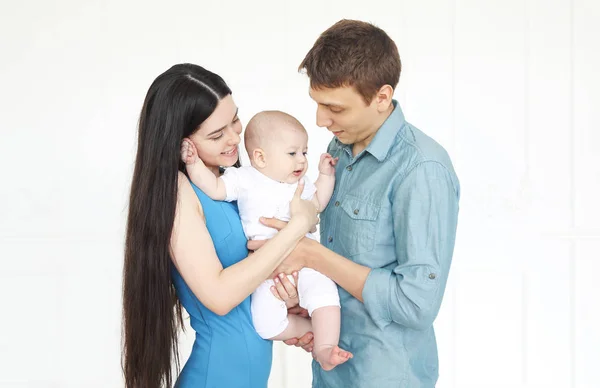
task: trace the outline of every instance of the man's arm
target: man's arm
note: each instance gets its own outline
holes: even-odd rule
[[[303,267],[310,267],[326,275],[364,304],[374,322],[382,328],[393,322],[418,330],[430,327],[439,310],[448,275],[454,247],[457,223],[459,194],[445,168],[436,162],[426,162],[416,167],[395,187],[392,197],[393,223],[396,255],[398,264],[393,270],[378,268],[372,269],[357,264],[335,253],[313,240],[304,238],[288,258],[276,269],[276,273],[289,273]],[[261,220],[265,225],[281,229],[286,223],[276,219]],[[249,243],[250,249],[256,249],[261,245]]]
[[[376,324],[382,328],[393,322],[415,329],[423,329],[430,326],[438,313],[444,291],[454,247],[458,212],[458,193],[451,180],[448,171],[441,165],[435,162],[425,162],[412,170],[395,188],[392,199],[393,221],[396,250],[398,265],[392,270],[380,268],[371,269],[357,264],[316,243],[301,244],[302,254],[308,255],[306,265],[328,276],[356,298],[362,301]]]

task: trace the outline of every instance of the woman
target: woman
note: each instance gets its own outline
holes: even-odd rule
[[[187,310],[196,338],[191,355],[177,380],[176,386],[197,388],[208,387],[249,388],[266,387],[271,366],[272,342],[261,339],[254,330],[251,319],[249,294],[272,273],[302,238],[317,223],[317,211],[311,203],[300,199],[301,184],[291,205],[291,219],[289,224],[252,256],[248,256],[245,238],[235,203],[213,201],[188,181],[180,157],[180,144],[187,137],[194,143],[202,160],[217,176],[221,167],[238,166],[238,146],[242,129],[231,91],[221,77],[196,65],[182,64],[173,66],[154,81],[147,94],[140,116],[137,154],[131,189],[125,251],[123,299],[124,329],[124,346],[123,365],[126,388],[152,388],[172,385],[172,359],[178,367],[177,350],[177,335],[181,321],[181,304]]]

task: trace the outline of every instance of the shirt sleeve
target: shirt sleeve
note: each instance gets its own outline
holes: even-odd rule
[[[422,162],[411,170],[395,187],[391,195],[393,224],[397,265],[392,269],[377,268],[372,270],[368,276],[363,291],[364,304],[370,315],[377,325],[382,328],[394,322],[416,330],[421,330],[429,328],[438,314],[448,276],[454,248],[458,214],[459,192],[458,183],[454,184],[448,170],[438,162]]]
[[[225,201],[230,202],[235,201],[239,199],[239,194],[243,186],[244,180],[242,168],[230,167],[231,168],[226,168],[224,174],[219,178],[224,182],[226,191],[226,196]]]
[[[303,199],[308,200],[312,199],[315,194],[317,190],[316,186],[314,184],[308,177],[305,176],[303,177],[305,184],[301,197]]]

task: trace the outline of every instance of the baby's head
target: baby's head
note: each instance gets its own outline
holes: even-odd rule
[[[300,122],[290,115],[279,111],[264,111],[255,115],[247,124],[244,137],[245,146],[251,162],[252,166],[268,177],[274,180],[287,183],[297,183],[307,170],[307,161],[306,157],[308,138],[307,132]]]

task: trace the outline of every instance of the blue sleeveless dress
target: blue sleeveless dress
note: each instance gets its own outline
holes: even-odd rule
[[[209,310],[197,299],[173,265],[172,278],[179,298],[183,306],[190,316],[191,325],[197,334],[190,356],[177,380],[176,387],[183,388],[266,388],[272,361],[272,341],[264,340],[256,333],[252,321],[250,306],[250,296],[226,315],[219,316]],[[236,203],[231,203],[212,200],[198,188],[192,185],[202,205],[206,220],[206,225],[214,243],[217,255],[224,268],[236,263],[247,256],[246,238],[243,231]]]

